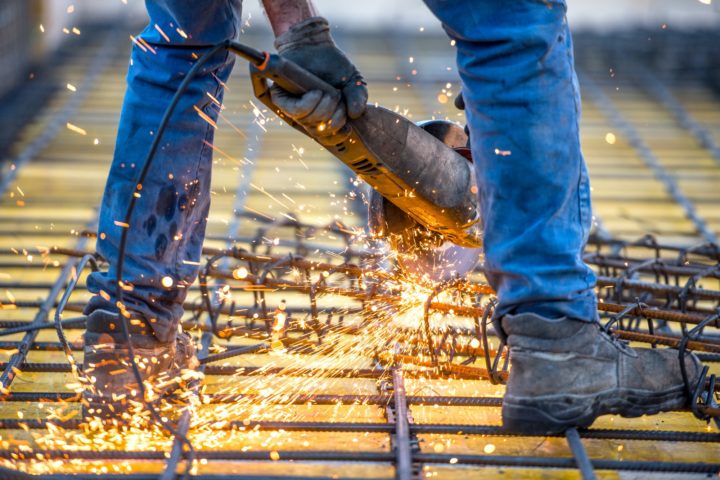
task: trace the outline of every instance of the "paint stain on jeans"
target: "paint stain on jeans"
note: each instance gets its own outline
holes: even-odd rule
[[[154,232],[157,225],[157,217],[154,215],[150,215],[145,221],[143,224],[143,227],[147,233],[148,236],[152,236]]]
[[[157,238],[155,244],[155,254],[157,259],[161,259],[165,253],[167,249],[168,245],[168,239],[166,235],[160,234]]]
[[[167,220],[172,219],[175,213],[175,209],[176,205],[175,200],[176,195],[174,186],[171,184],[162,188],[159,194],[156,206],[156,213],[163,216]]]
[[[188,195],[186,194],[181,194],[178,200],[178,208],[181,212],[182,211],[186,210],[188,205]]]

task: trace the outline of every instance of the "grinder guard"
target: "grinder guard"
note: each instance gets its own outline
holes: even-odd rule
[[[480,260],[482,252],[482,248],[469,248],[460,246],[446,240],[440,235],[425,228],[395,205],[373,190],[371,192],[368,206],[370,231],[373,236],[386,239],[397,256],[397,263],[406,274],[419,280],[434,282],[442,282],[466,275],[473,270]],[[467,158],[471,173],[470,180],[472,186],[476,186],[474,170],[471,165],[471,155],[467,147],[468,137],[462,128],[448,121],[434,120],[421,123],[418,126]],[[474,235],[480,236],[480,225],[475,223],[471,228],[475,229]]]

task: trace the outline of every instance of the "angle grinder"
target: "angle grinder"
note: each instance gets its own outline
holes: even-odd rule
[[[369,104],[365,113],[358,119],[348,119],[349,135],[339,143],[325,143],[322,137],[317,138],[284,114],[271,99],[270,82],[275,83],[292,94],[299,95],[311,90],[320,90],[327,94],[341,96],[339,91],[303,68],[279,55],[258,51],[236,41],[228,41],[225,47],[250,62],[250,75],[254,95],[265,105],[290,125],[319,143],[344,163],[373,188],[374,193],[369,201],[371,234],[386,238],[397,253],[399,266],[412,276],[434,281],[443,281],[471,271],[479,261],[481,250],[481,236],[477,189],[465,134],[462,128],[450,122],[434,121],[417,125],[406,118],[383,107]]]

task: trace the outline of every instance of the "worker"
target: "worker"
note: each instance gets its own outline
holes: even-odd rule
[[[512,363],[502,410],[504,427],[519,433],[556,433],[573,426],[587,427],[597,416],[610,413],[634,417],[683,407],[688,400],[676,350],[631,348],[603,331],[598,323],[594,272],[583,263],[582,254],[592,222],[589,180],[579,141],[580,100],[564,0],[425,0],[454,42],[478,185],[484,233],[485,275],[498,296],[495,328],[508,342]],[[198,364],[191,338],[177,330],[188,288],[196,279],[210,203],[210,171],[214,128],[195,111],[196,107],[214,121],[234,62],[233,53],[218,50],[191,83],[162,140],[130,225],[122,225],[141,167],[165,109],[194,61],[213,45],[239,35],[241,0],[146,0],[150,21],[133,46],[115,153],[101,207],[97,250],[109,262],[109,271],[90,274],[88,287],[95,295],[87,306],[84,370],[94,379],[94,389],[86,395],[87,414],[121,417],[133,395],[126,388],[136,382],[130,369],[117,370],[128,352],[114,296],[119,242],[123,228],[129,228],[123,280],[124,309],[130,318],[131,341],[147,384],[165,384]],[[355,66],[334,44],[327,21],[319,16],[311,0],[262,0],[276,39],[277,51],[342,91],[341,100],[314,90],[297,98],[273,86],[272,98],[283,111],[315,136],[342,135],[346,119],[362,116],[367,100],[367,86]],[[691,382],[699,377],[699,362],[694,355],[683,358]]]

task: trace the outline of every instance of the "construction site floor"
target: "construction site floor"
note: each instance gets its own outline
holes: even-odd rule
[[[577,459],[589,458],[598,478],[708,478],[720,472],[720,434],[715,423],[698,420],[687,410],[633,419],[606,416],[580,434],[583,451],[575,454],[567,437],[512,437],[501,432],[500,405],[505,386],[470,376],[415,376],[411,365],[403,380],[409,408],[409,440],[396,430],[398,403],[382,403],[400,387],[390,372],[361,373],[374,369],[377,359],[353,349],[344,361],[329,355],[266,348],[207,364],[205,394],[249,394],[239,401],[199,405],[196,415],[211,424],[235,421],[238,429],[190,429],[188,436],[198,453],[191,473],[196,476],[221,474],[241,478],[395,478],[398,474],[398,449],[409,448],[413,476],[424,478],[581,478]],[[82,278],[62,318],[76,318],[89,295],[84,288],[85,272],[76,271],[78,257],[64,250],[94,252],[94,225],[112,154],[124,89],[131,28],[90,29],[83,38],[72,38],[56,60],[52,78],[58,87],[29,123],[23,125],[2,166],[0,216],[0,320],[4,329],[53,321],[56,304],[73,275]],[[578,60],[583,97],[582,146],[590,170],[597,238],[634,241],[649,233],[663,245],[681,247],[717,241],[720,224],[720,95],[701,82],[667,83],[642,64],[615,77],[602,60]],[[354,240],[367,224],[365,190],[354,174],[328,153],[274,117],[252,97],[246,66],[239,61],[228,85],[216,133],[211,208],[205,245],[209,249],[243,248],[260,256],[297,253],[321,263],[356,262]],[[77,427],[80,404],[72,398],[77,383],[53,328],[5,333],[1,339],[0,456],[5,467],[58,479],[64,474],[138,478],[171,478],[184,467],[182,448],[170,435],[139,430],[92,435]],[[459,89],[452,46],[447,38],[417,34],[398,43],[390,36],[339,35],[339,41],[369,81],[370,100],[414,119],[445,118],[463,123],[463,114],[452,106]],[[223,339],[194,330],[202,357],[271,340],[249,334]],[[319,299],[320,318],[354,324],[358,299],[329,296]],[[301,319],[310,312],[306,293],[266,288],[265,307],[272,313],[284,302]],[[320,369],[329,364],[347,369],[347,376],[293,375],[293,369]],[[624,249],[626,257],[644,259],[678,250],[642,247]],[[252,289],[230,289],[239,306],[257,301]],[[246,33],[241,40],[258,47],[271,47],[268,35]],[[701,276],[703,290],[720,291],[717,274]],[[77,344],[82,338],[82,326],[67,325],[68,340]],[[718,306],[718,299],[709,294],[697,304],[711,313]],[[184,320],[207,325],[204,313],[189,310]],[[712,348],[705,358],[713,373],[719,371]],[[191,288],[189,303],[200,305],[197,286]],[[464,405],[447,397],[486,399]],[[233,281],[218,275],[212,280],[218,288]],[[221,258],[217,267],[231,269],[233,259]],[[587,41],[580,53],[591,55],[593,42]],[[588,252],[607,250],[600,239]],[[419,329],[423,308],[414,311]],[[654,273],[644,280],[662,282]]]

